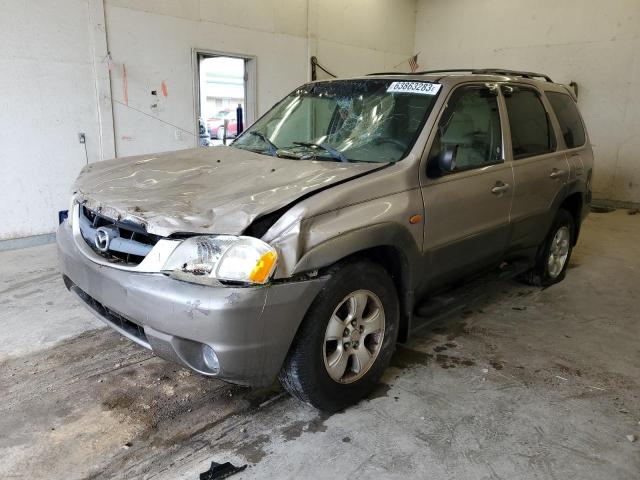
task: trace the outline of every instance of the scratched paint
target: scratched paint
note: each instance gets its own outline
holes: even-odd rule
[[[310,192],[368,171],[379,169],[380,165],[363,163],[343,164],[334,162],[281,159],[227,147],[206,149],[194,149],[168,153],[125,158],[91,164],[84,168],[74,186],[76,199],[90,208],[101,210],[104,215],[116,219],[132,221],[145,226],[150,233],[166,236],[178,232],[240,234],[259,216],[275,210]]]

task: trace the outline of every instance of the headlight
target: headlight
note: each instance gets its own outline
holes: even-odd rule
[[[210,285],[222,280],[246,283],[261,284],[268,282],[274,272],[277,260],[277,253],[270,245],[258,239],[250,237],[226,236],[197,236],[186,239],[172,253],[163,268],[163,272],[181,280]]]
[[[68,212],[67,220],[69,224],[69,226],[73,226],[73,212],[75,203],[75,199],[73,195],[72,194],[70,201]]]

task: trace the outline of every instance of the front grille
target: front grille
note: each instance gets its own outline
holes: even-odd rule
[[[79,207],[80,212],[79,219],[82,236],[86,243],[96,253],[110,262],[134,266],[140,264],[148,253],[158,241],[160,237],[147,232],[141,227],[112,220],[84,206]],[[109,248],[104,252],[96,247],[96,232],[101,227],[108,227],[117,232],[117,241],[112,241]]]
[[[105,321],[121,330],[131,338],[139,340],[137,341],[150,349],[149,343],[143,327],[131,321],[114,311],[105,306],[89,295],[65,277],[65,284],[69,281],[69,289],[75,293],[94,311]]]

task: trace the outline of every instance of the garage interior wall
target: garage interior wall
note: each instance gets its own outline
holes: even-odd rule
[[[640,1],[587,2],[579,0],[529,2],[522,0],[246,0],[233,1],[175,0],[27,0],[19,2],[0,2],[0,169],[0,240],[53,233],[55,229],[57,211],[67,208],[70,184],[84,164],[107,158],[194,147],[194,131],[195,111],[192,48],[256,56],[257,60],[257,107],[259,115],[284,94],[309,79],[309,57],[315,54],[323,65],[341,77],[394,68],[414,52],[420,52],[420,68],[471,67],[497,67],[543,71],[559,82],[576,81],[580,88],[579,102],[594,145],[597,167],[594,183],[595,198],[635,204],[640,204],[640,97],[635,94],[640,86]],[[164,81],[169,95],[154,108],[151,91],[159,89]],[[126,71],[128,108],[125,103],[123,67]],[[86,146],[78,142],[79,132],[86,133]],[[109,50],[113,62],[105,60]]]
[[[195,117],[195,86],[192,58],[192,48],[255,56],[257,60],[257,115],[264,113],[276,100],[309,79],[309,57],[315,54],[323,65],[341,77],[389,69],[410,56],[413,50],[416,1],[412,0],[242,0],[232,1],[174,0],[27,0],[18,2],[0,2],[0,85],[2,92],[0,114],[0,205],[0,240],[53,233],[57,225],[57,211],[67,209],[70,185],[84,164],[109,158],[194,147],[197,139],[193,136]],[[156,108],[150,91],[159,90],[164,81],[169,95],[161,98]],[[78,139],[78,132],[86,133],[87,156]],[[126,69],[126,99],[123,73]],[[105,59],[109,51],[112,61]]]
[[[90,27],[90,12],[88,1],[64,0],[54,1],[0,1],[0,239],[54,232],[57,211],[67,208],[70,182],[87,161],[92,162],[100,159],[99,126],[93,57],[93,31]],[[88,140],[86,153],[78,138],[78,132],[84,132]]]
[[[640,89],[640,0],[610,0],[606,2],[578,0],[541,0],[534,2],[522,0],[418,0],[415,50],[420,52],[420,68],[429,69],[463,67],[495,67],[545,72],[555,81],[565,83],[576,81],[579,87],[579,104],[593,144],[596,162],[594,181],[594,198],[602,200],[611,200],[623,204],[640,204],[640,97],[637,93]]]

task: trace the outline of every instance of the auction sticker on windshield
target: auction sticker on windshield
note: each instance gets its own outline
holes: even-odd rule
[[[387,90],[387,93],[408,93],[430,95],[435,95],[440,89],[441,85],[427,82],[396,82],[391,83]]]

